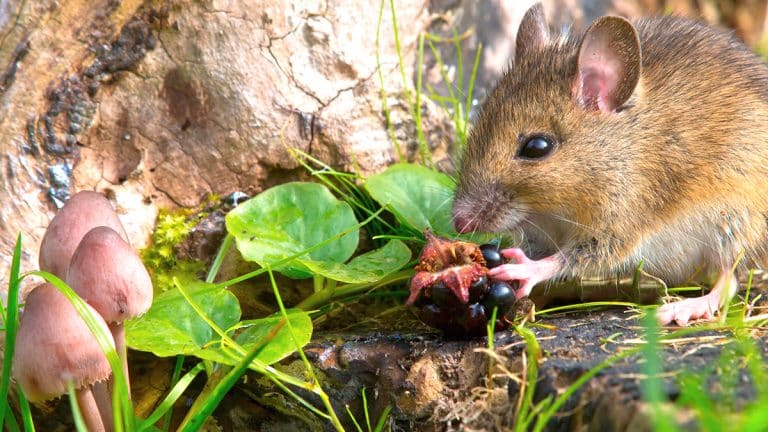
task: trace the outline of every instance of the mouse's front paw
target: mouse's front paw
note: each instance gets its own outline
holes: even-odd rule
[[[531,260],[520,248],[501,249],[501,254],[506,258],[514,261],[514,263],[506,263],[490,269],[488,273],[491,278],[507,281],[518,281],[519,287],[516,292],[516,298],[520,298],[528,296],[535,285],[552,277],[560,270],[560,261],[559,256],[555,255],[538,260]]]

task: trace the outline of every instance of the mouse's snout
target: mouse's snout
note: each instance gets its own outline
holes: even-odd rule
[[[466,233],[478,230],[481,222],[478,217],[478,209],[459,196],[457,196],[454,202],[452,212],[452,224],[458,233]]]
[[[469,215],[461,212],[457,212],[455,208],[454,210],[452,220],[453,225],[457,232],[461,233],[465,233],[473,231],[477,229],[478,223],[477,219],[469,216]]]

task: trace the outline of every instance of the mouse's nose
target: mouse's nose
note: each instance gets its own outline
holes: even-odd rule
[[[452,219],[454,228],[460,233],[465,233],[473,231],[477,228],[477,218],[461,212],[455,212]]]

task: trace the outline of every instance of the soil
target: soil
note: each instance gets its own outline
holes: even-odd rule
[[[347,406],[357,419],[363,419],[361,392],[365,389],[370,415],[374,422],[387,405],[392,405],[393,430],[433,431],[438,430],[499,430],[514,426],[517,400],[521,397],[525,343],[514,331],[497,332],[494,343],[499,356],[495,362],[492,381],[488,381],[489,357],[483,351],[487,346],[487,338],[471,340],[447,340],[440,334],[416,321],[409,309],[399,309],[388,314],[377,330],[369,329],[376,320],[364,321],[354,332],[322,333],[305,349],[331,398],[337,413],[344,413]],[[527,325],[534,333],[542,351],[533,398],[534,403],[560,395],[580,377],[613,355],[637,347],[645,334],[638,312],[616,309],[548,317]],[[610,431],[651,430],[645,405],[641,400],[642,356],[632,356],[601,371],[573,395],[546,426],[547,431],[588,430]],[[301,418],[311,417],[283,397],[265,398],[276,390],[270,384],[254,376],[218,409],[219,423],[226,430],[327,430],[329,426],[301,424]],[[672,402],[679,396],[678,375],[684,371],[712,371],[710,391],[715,390],[723,372],[715,367],[724,348],[733,342],[733,336],[728,330],[697,332],[664,345],[660,352],[665,370],[663,388]],[[746,384],[735,392],[735,406],[740,406],[755,397],[753,389]],[[765,330],[756,330],[753,335],[768,362],[768,347]],[[302,369],[300,361],[295,358],[282,363],[280,367],[296,372]],[[274,409],[244,410],[243,401],[271,405]],[[749,383],[749,373],[737,365],[739,382]],[[342,421],[350,431],[355,427],[344,414]],[[681,425],[696,428],[689,420],[680,419]],[[668,327],[662,334],[677,329]]]

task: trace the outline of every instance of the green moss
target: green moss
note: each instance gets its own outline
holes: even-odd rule
[[[144,263],[151,275],[156,292],[162,292],[172,287],[173,277],[182,280],[195,279],[198,272],[204,271],[204,263],[195,260],[181,259],[177,256],[177,246],[184,241],[192,230],[207,214],[188,209],[171,210],[161,210],[158,216],[154,232],[151,237],[151,244],[140,253]]]

